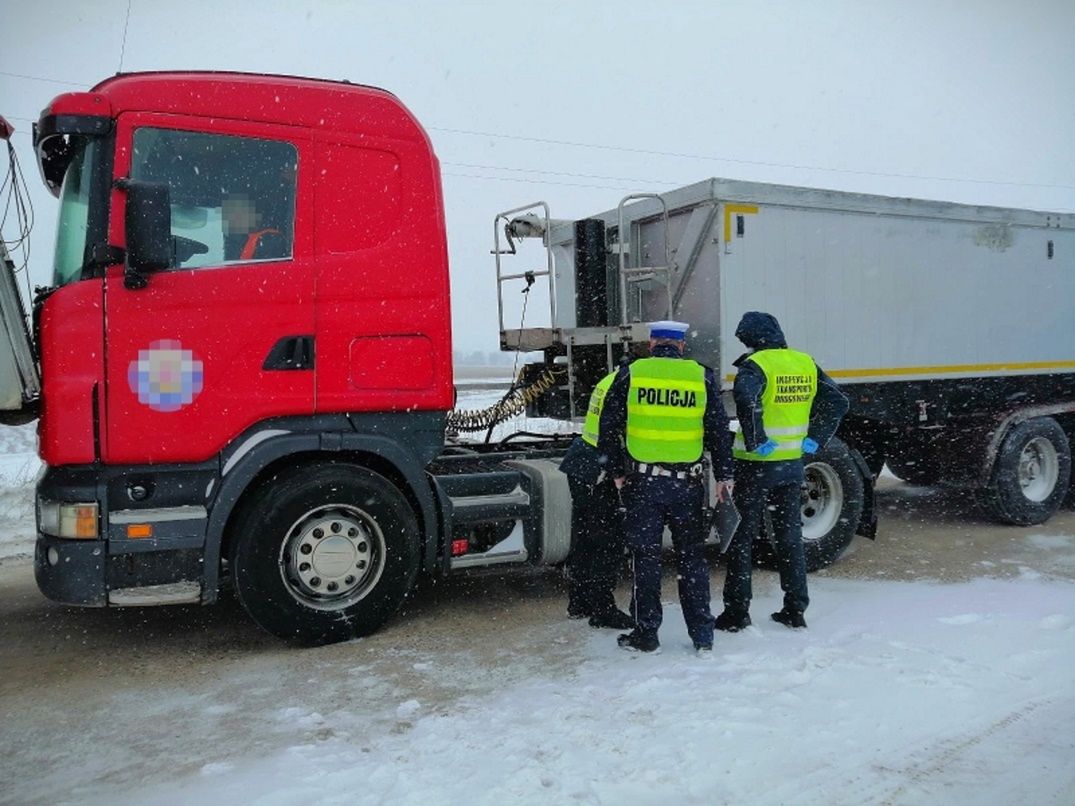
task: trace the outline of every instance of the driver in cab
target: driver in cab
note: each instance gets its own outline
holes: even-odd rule
[[[285,238],[279,229],[264,225],[263,216],[256,206],[254,200],[244,193],[233,193],[224,197],[222,204],[222,213],[224,236],[224,252],[226,262],[288,258],[290,254]]]

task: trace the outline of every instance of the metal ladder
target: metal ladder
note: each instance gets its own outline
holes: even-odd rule
[[[667,204],[660,194],[648,193],[640,193],[627,195],[618,204],[618,236],[619,280],[621,324],[628,324],[628,302],[629,286],[634,286],[633,290],[637,292],[637,308],[641,312],[641,301],[642,283],[651,282],[659,284],[663,282],[667,293],[666,319],[671,319],[673,314],[672,277],[675,267],[672,262],[669,232],[669,218]],[[627,255],[630,250],[630,237],[625,233],[624,210],[628,203],[644,199],[654,199],[660,203],[665,230],[664,244],[665,262],[663,266],[627,266]]]

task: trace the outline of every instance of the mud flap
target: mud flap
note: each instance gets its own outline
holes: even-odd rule
[[[862,454],[857,449],[851,448],[850,454],[863,479],[863,511],[855,533],[873,540],[876,539],[877,525],[877,518],[875,500],[874,478]]]

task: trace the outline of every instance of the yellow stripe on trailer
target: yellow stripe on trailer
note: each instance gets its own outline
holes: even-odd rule
[[[1031,370],[1075,370],[1075,360],[1069,361],[1025,362],[1010,362],[990,364],[974,364],[877,368],[863,368],[836,370],[826,370],[826,374],[834,378],[905,376],[983,372],[1015,372]],[[735,374],[727,374],[725,380],[734,382]]]

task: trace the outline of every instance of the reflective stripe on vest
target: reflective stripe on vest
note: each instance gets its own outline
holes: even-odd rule
[[[599,425],[600,417],[607,391],[618,373],[612,372],[601,379],[595,387],[591,395],[583,428],[581,438],[591,446],[596,447],[598,443]]]
[[[630,383],[627,404],[626,447],[631,457],[638,462],[653,463],[685,463],[698,461],[702,456],[706,394],[704,368],[694,360],[670,358],[646,358],[635,361],[630,368]]]
[[[817,391],[817,368],[812,356],[798,351],[785,348],[758,351],[749,357],[764,372],[766,384],[761,400],[763,427],[767,436],[777,443],[777,448],[765,458],[746,449],[742,431],[736,434],[733,444],[733,457],[750,461],[781,461],[796,460],[802,457],[802,441],[808,434],[812,403]]]
[[[263,236],[269,234],[279,234],[278,229],[266,228],[249,234],[239,257],[240,260],[250,260],[255,258],[255,254],[260,244],[260,241]]]

